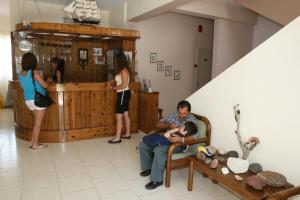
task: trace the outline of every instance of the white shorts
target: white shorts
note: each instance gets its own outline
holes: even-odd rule
[[[39,107],[34,104],[34,100],[29,100],[25,101],[26,106],[31,110],[42,110],[47,108],[45,107]]]

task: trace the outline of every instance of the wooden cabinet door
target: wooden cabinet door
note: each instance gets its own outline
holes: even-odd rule
[[[140,95],[139,117],[139,129],[144,132],[147,133],[148,133],[155,129],[156,125],[158,121],[158,110],[159,96],[159,92],[154,92],[148,93],[142,92]]]

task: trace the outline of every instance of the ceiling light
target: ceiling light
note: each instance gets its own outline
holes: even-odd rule
[[[93,36],[87,35],[80,35],[79,38],[91,38]]]
[[[112,37],[111,37],[102,37],[104,38],[100,38],[105,40],[112,39]]]
[[[59,36],[74,36],[74,35],[63,33],[55,33],[52,35]]]

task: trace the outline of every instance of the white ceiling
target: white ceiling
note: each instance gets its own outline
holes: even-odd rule
[[[128,0],[96,0],[99,8],[102,10],[110,10],[116,6],[117,6]],[[9,1],[11,0],[0,0],[0,15],[9,15]],[[37,0],[37,2],[43,2],[52,3],[56,4],[67,5],[73,1],[71,0]],[[20,0],[20,2],[23,1],[25,0]],[[27,0],[30,1],[34,1],[32,0]]]

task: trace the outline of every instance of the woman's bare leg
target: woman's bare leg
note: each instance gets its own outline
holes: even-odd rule
[[[121,134],[123,123],[122,119],[123,115],[124,114],[121,114],[117,113],[116,116],[116,135],[114,139],[113,140],[113,141],[117,141],[120,140],[121,136]]]
[[[32,137],[31,144],[32,148],[36,148],[39,147],[39,143],[38,142],[40,133],[43,120],[44,117],[46,112],[46,109],[42,109],[44,110],[35,110],[33,111],[34,117],[34,124],[32,133]]]
[[[125,124],[126,128],[126,132],[125,136],[130,136],[130,120],[129,115],[127,110],[125,113],[124,111]]]

